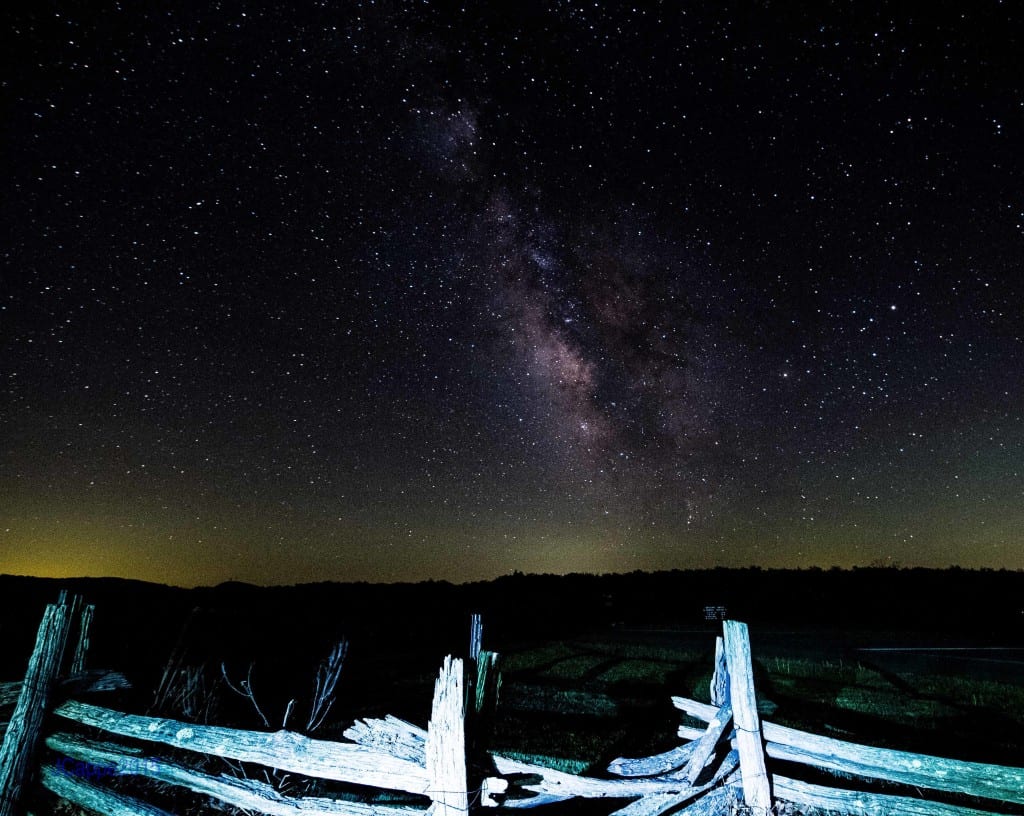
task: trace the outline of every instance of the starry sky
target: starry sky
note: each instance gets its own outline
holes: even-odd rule
[[[125,576],[188,586],[234,579],[269,585],[313,581],[475,580],[519,572],[602,572],[722,566],[794,567],[880,564],[1024,569],[1024,12],[1014,3],[782,3],[551,3],[325,2],[37,3],[18,0],[3,15],[3,262],[0,324],[0,573]]]

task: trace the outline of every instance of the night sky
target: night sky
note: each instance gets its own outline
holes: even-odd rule
[[[192,586],[234,579],[269,585],[322,580],[473,580],[520,572],[600,572],[723,566],[797,567],[884,564],[1024,569],[1024,9],[1013,3],[649,3],[448,4],[416,2],[17,3],[3,15],[3,265],[0,307],[0,572],[52,576],[113,575]]]

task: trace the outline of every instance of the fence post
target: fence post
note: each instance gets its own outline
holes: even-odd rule
[[[469,654],[469,660],[477,661],[482,647],[482,616],[478,613],[471,614],[471,624]]]
[[[745,804],[759,816],[770,813],[772,806],[769,778],[766,769],[761,730],[754,689],[748,629],[746,623],[726,619],[723,623],[724,646],[729,684],[729,696],[732,706],[742,779],[742,785]]]
[[[725,655],[723,638],[720,636],[716,638],[715,649],[715,666],[710,685],[710,695],[711,703],[716,706],[723,706],[728,701],[728,674]]]
[[[468,799],[464,719],[465,715],[465,701],[463,683],[463,660],[447,656],[435,685],[431,718],[429,722],[425,747],[427,772],[430,778],[429,796],[433,802],[427,812],[429,816],[464,816],[468,810]]]
[[[38,630],[35,645],[15,708],[0,748],[0,816],[15,816],[31,768],[30,763],[35,754],[41,734],[41,727],[48,708],[52,685],[62,666],[71,621],[67,603],[47,605]]]
[[[86,659],[90,643],[90,629],[95,610],[95,604],[88,604],[81,610],[80,625],[77,643],[69,674],[73,677],[85,671]]]

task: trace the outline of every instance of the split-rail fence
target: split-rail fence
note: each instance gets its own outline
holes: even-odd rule
[[[747,625],[724,620],[722,637],[717,638],[709,704],[674,696],[673,705],[707,727],[679,727],[680,746],[650,757],[614,759],[603,778],[578,776],[485,751],[466,736],[486,710],[493,710],[498,687],[497,654],[483,650],[481,618],[472,616],[467,679],[463,659],[446,656],[436,681],[430,717],[426,729],[393,717],[358,720],[343,733],[348,742],[327,741],[284,730],[273,732],[249,731],[125,713],[73,699],[79,693],[127,687],[127,680],[117,673],[85,670],[92,608],[62,593],[61,601],[46,608],[24,681],[0,685],[0,714],[13,705],[0,750],[0,816],[24,816],[30,786],[38,784],[67,801],[105,816],[171,816],[165,808],[121,793],[79,769],[110,769],[113,774],[135,775],[182,788],[252,812],[286,816],[325,814],[332,816],[454,816],[487,807],[527,808],[577,799],[631,800],[612,816],[655,816],[665,813],[705,816],[736,813],[740,806],[753,815],[776,813],[785,802],[798,812],[926,816],[981,816],[990,812],[973,806],[988,799],[1003,813],[1024,804],[1024,769],[938,758],[844,742],[761,721],[757,710]],[[194,754],[203,754],[369,789],[405,792],[420,805],[394,805],[324,796],[291,796],[257,779],[210,774],[137,743]],[[848,786],[838,789],[791,778],[778,771],[783,763],[843,774]],[[858,791],[851,779],[889,782],[899,793]],[[490,775],[470,780],[467,767],[492,767]],[[82,726],[105,735],[103,741],[81,733]],[[77,634],[73,656],[65,660],[72,634]]]

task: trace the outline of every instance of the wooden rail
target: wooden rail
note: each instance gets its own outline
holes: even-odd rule
[[[470,781],[466,754],[485,754],[486,722],[494,713],[500,681],[496,654],[482,650],[482,622],[473,616],[470,643],[473,664],[467,673],[460,658],[446,657],[435,683],[431,714],[426,729],[391,716],[358,720],[343,733],[347,742],[321,740],[290,731],[250,731],[126,713],[73,699],[51,706],[52,695],[126,687],[123,676],[84,669],[93,608],[65,599],[46,609],[24,682],[0,684],[0,707],[15,705],[0,753],[0,816],[16,816],[29,769],[41,742],[61,759],[38,770],[41,785],[64,799],[107,816],[168,816],[162,809],[113,791],[101,783],[103,775],[124,774],[140,776],[212,797],[228,805],[279,816],[315,813],[337,816],[460,816],[478,807],[528,808],[580,798],[628,799],[612,816],[657,816],[668,811],[689,816],[712,816],[745,804],[747,813],[765,816],[783,803],[856,816],[897,813],[913,816],[983,816],[990,812],[944,801],[935,794],[958,795],[1001,803],[1002,807],[1024,804],[1024,768],[981,764],[878,748],[825,737],[759,720],[753,678],[749,633],[745,624],[726,620],[717,642],[708,703],[673,696],[673,706],[707,725],[703,729],[680,725],[678,735],[688,742],[654,756],[614,759],[607,768],[610,779],[570,774],[498,754],[489,755],[495,774]],[[423,805],[382,805],[318,796],[290,797],[261,780],[212,775],[161,756],[159,745],[361,787],[398,791],[422,798]],[[779,762],[903,786],[904,794],[826,787],[779,773]],[[82,610],[71,678],[61,674],[72,622]],[[82,726],[151,747],[91,739],[73,729]],[[42,738],[40,725],[49,714],[55,729]]]
[[[42,786],[66,800],[108,816],[164,814],[164,810],[115,792],[100,783],[106,775],[134,775],[189,789],[238,807],[284,816],[315,813],[355,816],[463,815],[469,810],[465,739],[466,691],[462,659],[446,657],[435,684],[433,708],[426,730],[393,718],[359,721],[345,733],[351,743],[315,739],[290,731],[262,732],[194,724],[166,718],[130,714],[70,699],[49,710],[49,691],[59,683],[65,691],[119,688],[125,685],[120,675],[95,671],[59,681],[71,607],[64,603],[47,607],[24,682],[0,684],[0,707],[16,699],[17,707],[4,736],[4,773],[19,784],[3,783],[3,816],[18,814],[29,761],[35,755],[43,717],[52,714],[55,720],[99,730],[109,735],[257,765],[354,785],[405,792],[423,797],[426,806],[385,806],[320,797],[290,797],[263,782],[251,779],[211,775],[160,756],[159,752],[106,741],[101,743],[78,734],[58,730],[45,737],[45,746],[61,757],[56,765],[43,764],[38,775]],[[84,667],[92,608],[86,607],[86,620],[73,664]]]

